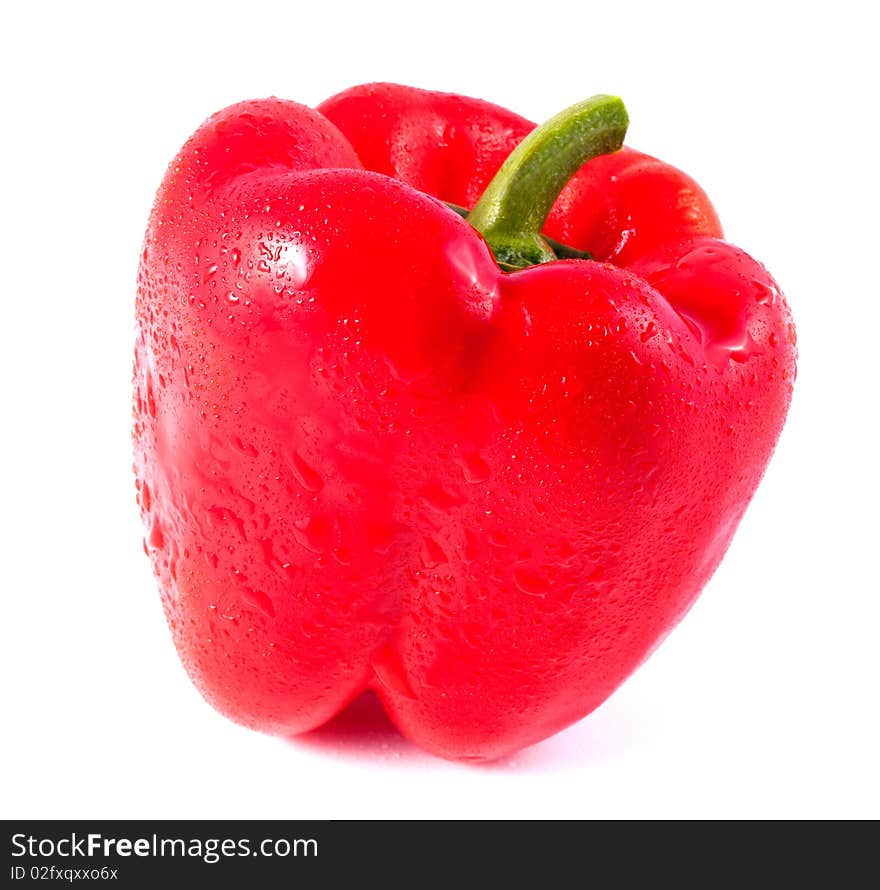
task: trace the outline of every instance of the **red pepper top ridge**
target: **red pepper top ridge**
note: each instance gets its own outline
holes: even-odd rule
[[[483,100],[393,84],[381,83],[353,87],[325,101],[317,108],[343,132],[367,168],[392,176],[440,199],[469,208],[475,204],[504,160],[536,125],[525,118]],[[595,258],[622,265],[665,244],[695,236],[723,237],[722,227],[708,196],[688,174],[626,146],[619,152],[594,158],[579,171],[560,195],[544,229],[551,238],[591,252]]]
[[[239,103],[207,119],[168,168],[150,218],[138,278],[134,395],[135,470],[146,539],[172,635],[187,671],[207,699],[230,718],[264,731],[290,735],[322,725],[366,689],[378,693],[394,723],[416,743],[447,758],[493,759],[546,737],[597,707],[640,664],[688,610],[719,563],[767,465],[785,419],[795,374],[795,330],[782,292],[764,267],[725,240],[710,199],[686,174],[628,147],[590,159],[561,191],[542,234],[595,258],[548,260],[509,273],[498,267],[491,242],[443,201],[472,209],[534,124],[481,100],[384,83],[348,89],[314,109],[276,98]]]
[[[428,91],[389,83],[376,83],[351,88],[330,98],[318,106],[318,111],[341,129],[367,168],[393,177],[442,200],[471,208],[483,193],[494,175],[511,152],[534,127],[531,122],[503,108],[484,101],[454,94]]]

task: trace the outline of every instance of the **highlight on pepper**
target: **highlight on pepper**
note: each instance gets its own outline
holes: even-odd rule
[[[197,129],[168,167],[150,216],[138,275],[133,431],[138,502],[167,621],[183,665],[207,701],[234,721],[264,732],[290,736],[322,725],[364,692],[374,692],[399,730],[419,746],[449,759],[493,759],[546,738],[594,710],[634,671],[683,617],[719,564],[769,461],[788,410],[795,373],[795,333],[788,305],[767,269],[725,238],[707,194],[686,173],[623,144],[629,119],[620,99],[599,94],[537,126],[504,108],[473,98],[384,83],[355,86],[312,108],[277,98],[241,102],[216,113]]]

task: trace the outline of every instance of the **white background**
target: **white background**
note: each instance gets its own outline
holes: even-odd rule
[[[3,101],[0,314],[2,505],[2,758],[0,817],[358,818],[879,817],[878,640],[879,630],[877,441],[878,285],[876,67],[868,3],[752,3],[438,3],[154,2],[136,4],[14,4],[5,10],[0,58]],[[488,768],[447,763],[414,749],[374,715],[349,715],[342,725],[293,743],[245,731],[212,711],[194,690],[175,657],[142,541],[131,470],[129,421],[135,275],[147,214],[166,164],[204,117],[235,100],[275,94],[313,105],[351,84],[382,79],[483,97],[537,120],[597,91],[621,94],[633,119],[627,142],[690,171],[711,194],[730,238],[769,266],[789,298],[798,327],[801,360],[792,411],[770,468],[723,564],[690,614],[645,666],[591,717],[541,744]]]

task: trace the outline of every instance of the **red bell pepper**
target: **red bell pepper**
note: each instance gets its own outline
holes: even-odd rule
[[[139,501],[168,621],[184,665],[207,700],[233,719],[269,733],[296,734],[325,723],[364,690],[374,689],[399,729],[420,746],[451,758],[494,758],[545,737],[592,711],[640,664],[687,611],[717,566],[766,467],[785,418],[795,374],[795,336],[787,303],[765,268],[726,241],[708,197],[686,174],[629,148],[620,149],[628,119],[620,100],[596,96],[536,129],[525,119],[483,101],[390,85],[349,89],[314,110],[280,99],[242,102],[216,114],[198,129],[169,167],[150,217],[138,278],[134,432]]]

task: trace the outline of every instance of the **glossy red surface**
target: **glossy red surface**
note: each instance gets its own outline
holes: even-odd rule
[[[559,198],[546,232],[609,262],[567,260],[503,274],[478,233],[429,194],[470,206],[531,123],[487,103],[389,85],[370,85],[333,97],[316,111],[278,99],[239,103],[208,119],[169,166],[150,219],[138,282],[134,431],[139,501],[171,631],[185,667],[208,700],[234,720],[274,734],[298,733],[326,722],[365,688],[375,689],[398,728],[420,746],[453,758],[492,758],[539,740],[592,711],[631,673],[685,614],[721,559],[770,458],[785,417],[795,373],[794,327],[780,291],[764,267],[725,241],[706,195],[683,173],[629,149],[590,162]]]

